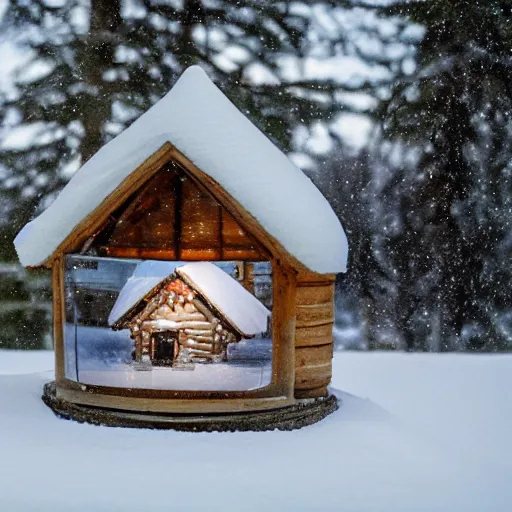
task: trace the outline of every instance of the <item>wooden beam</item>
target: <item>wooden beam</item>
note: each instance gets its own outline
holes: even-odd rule
[[[225,259],[224,252],[223,228],[223,209],[219,202],[218,211],[218,228],[219,248],[220,256],[223,261]]]
[[[175,252],[176,258],[178,261],[181,257],[181,247],[182,225],[183,194],[183,183],[181,178],[180,173],[176,173],[175,180],[174,179],[175,187],[175,199],[174,222],[174,232]]]
[[[64,263],[64,258],[57,258],[53,261],[52,270],[53,309],[53,331],[55,362],[55,370],[56,382],[58,383],[65,378],[65,351],[64,328],[65,316]]]
[[[190,340],[183,343],[182,342],[182,346],[190,349],[206,351],[212,353],[213,351],[213,345],[210,343],[204,343],[194,342],[194,339],[190,338]]]
[[[67,254],[79,251],[88,238],[98,233],[103,227],[107,221],[111,213],[121,206],[129,197],[137,191],[172,158],[173,148],[169,143],[165,143],[154,153],[149,157],[121,182],[118,187],[101,202],[90,214],[85,217],[74,227],[72,231],[59,245],[52,254],[41,266],[51,267],[54,260],[63,254]]]

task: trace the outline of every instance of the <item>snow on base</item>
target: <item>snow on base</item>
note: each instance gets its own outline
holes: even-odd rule
[[[129,337],[129,330],[113,331],[109,328],[86,326],[79,326],[76,345],[74,340],[75,329],[73,325],[65,323],[65,374],[67,378],[76,381],[78,371],[78,382],[88,384],[145,389],[162,389],[216,391],[237,391],[261,388],[270,383],[272,368],[272,339],[259,337],[228,345],[228,362],[196,363],[193,370],[179,370],[168,367],[153,367],[152,371],[138,371],[132,363],[133,342]],[[78,349],[78,361],[75,357]]]
[[[417,355],[343,352],[335,355],[333,384],[347,392],[337,392],[343,401],[341,409],[320,423],[294,432],[240,433],[188,433],[95,427],[58,419],[40,400],[42,386],[49,374],[0,375],[0,511],[158,511],[162,510],[262,511],[337,510],[379,512],[509,512],[512,499],[510,480],[512,476],[512,408],[509,394],[512,384],[512,356]],[[0,352],[0,362],[8,358],[12,367],[35,369],[34,360],[40,357],[40,371],[48,370],[48,354]],[[213,485],[198,484],[200,475],[220,475]]]
[[[269,384],[271,380],[271,363],[257,367],[247,367],[235,366],[228,363],[218,363],[206,364],[196,363],[193,368],[189,369],[162,367],[154,367],[149,371],[140,371],[129,365],[121,365],[104,370],[91,370],[79,371],[80,383],[137,389],[160,389],[202,391],[243,391],[261,388]]]

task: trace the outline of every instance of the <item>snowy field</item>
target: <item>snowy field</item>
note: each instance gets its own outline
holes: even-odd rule
[[[392,511],[509,512],[512,508],[512,356],[403,354],[339,352],[335,354],[333,387],[344,402],[340,410],[319,424],[292,432],[197,434],[94,427],[57,419],[39,399],[43,382],[52,379],[52,354],[47,352],[0,352],[0,511],[50,511],[249,510]]]

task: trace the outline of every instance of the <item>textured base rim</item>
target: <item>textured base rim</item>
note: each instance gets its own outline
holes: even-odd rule
[[[333,395],[322,398],[300,400],[294,405],[267,411],[218,414],[172,414],[128,411],[80,405],[56,397],[55,381],[44,384],[42,399],[47,406],[59,417],[83,423],[115,427],[158,429],[205,432],[244,431],[293,430],[316,423],[337,410],[339,406],[338,399]]]

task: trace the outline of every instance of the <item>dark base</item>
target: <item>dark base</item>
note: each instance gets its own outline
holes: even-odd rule
[[[325,398],[305,399],[295,405],[268,411],[236,413],[195,415],[183,414],[149,413],[100,408],[75,404],[56,397],[55,382],[49,382],[44,387],[42,398],[46,405],[52,409],[57,416],[83,423],[116,427],[160,429],[168,429],[180,431],[264,431],[277,429],[282,430],[292,430],[316,423],[339,408],[338,400],[333,394]]]

